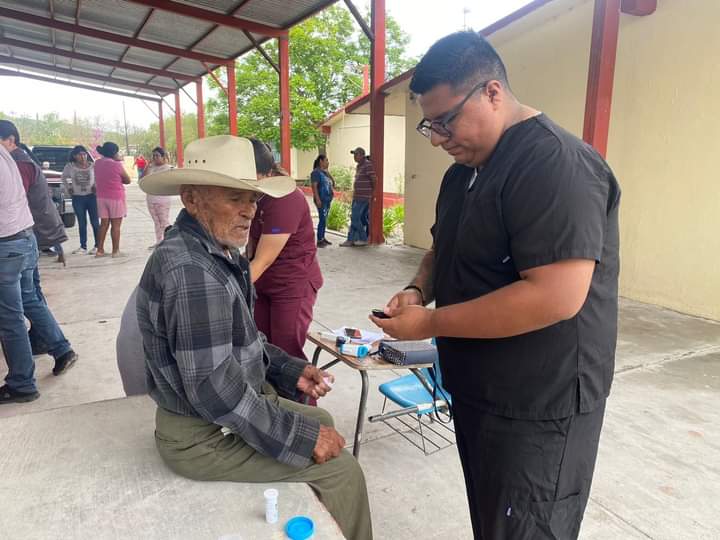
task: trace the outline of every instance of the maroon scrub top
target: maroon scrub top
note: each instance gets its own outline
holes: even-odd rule
[[[276,259],[255,284],[258,293],[276,297],[297,298],[306,296],[308,281],[316,292],[324,284],[317,258],[317,250],[310,211],[304,193],[297,189],[285,197],[275,199],[265,195],[258,203],[256,215],[251,224],[250,237],[256,250],[262,234],[290,234],[289,239]]]

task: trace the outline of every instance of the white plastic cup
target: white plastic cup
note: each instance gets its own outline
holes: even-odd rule
[[[271,489],[264,490],[265,504],[266,502],[266,508],[265,512],[266,522],[272,524],[277,523],[279,518],[278,505],[278,497],[279,493],[277,489]]]

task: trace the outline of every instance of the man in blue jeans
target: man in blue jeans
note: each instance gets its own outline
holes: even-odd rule
[[[78,357],[63,334],[43,298],[36,288],[34,277],[38,261],[38,246],[32,230],[33,222],[18,169],[7,148],[6,139],[0,138],[0,340],[8,367],[8,373],[5,379],[6,384],[0,387],[0,404],[33,401],[39,397],[34,376],[34,362],[25,320],[26,316],[31,322],[35,333],[48,347],[49,353],[55,358],[54,375],[62,374],[75,363]]]
[[[373,165],[362,146],[351,151],[357,164],[355,179],[353,189],[353,199],[351,211],[351,222],[348,234],[347,240],[340,245],[341,247],[368,246],[369,226],[369,208],[376,177]]]

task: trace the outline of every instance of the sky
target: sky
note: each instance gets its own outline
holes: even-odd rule
[[[157,119],[142,101],[118,96],[14,77],[0,77],[0,111],[13,115],[31,115],[56,112],[64,119],[71,120],[76,113],[78,117],[90,118],[101,117],[107,126],[123,123],[123,100],[129,126],[146,127]],[[479,30],[528,3],[528,0],[386,0],[386,8],[410,37],[408,51],[410,55],[420,57],[438,38],[466,27]],[[181,110],[194,112],[194,104],[181,92]],[[363,0],[356,0],[354,4],[360,8],[369,3]],[[185,89],[194,97],[194,85],[190,85]],[[153,110],[157,108],[155,104],[149,103]],[[171,96],[168,102],[174,107]],[[172,114],[166,108],[165,115]],[[206,87],[206,99],[209,94]]]

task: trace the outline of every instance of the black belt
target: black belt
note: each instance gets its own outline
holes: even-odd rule
[[[32,234],[32,227],[23,230],[18,232],[12,235],[4,237],[0,237],[0,242],[3,242],[17,240],[27,238]]]

